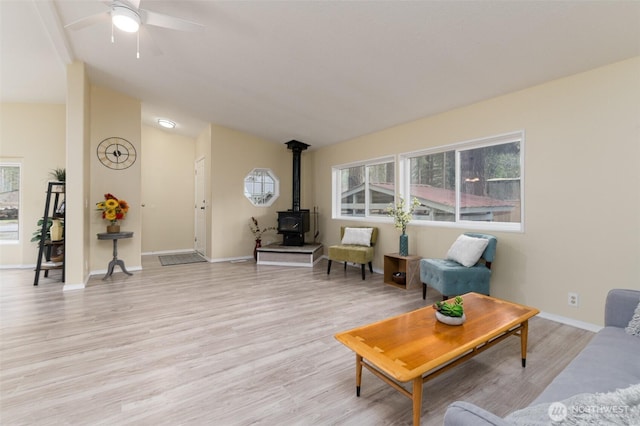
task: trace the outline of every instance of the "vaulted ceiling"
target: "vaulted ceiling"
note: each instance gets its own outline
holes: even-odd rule
[[[185,32],[143,25],[139,46],[140,58],[136,58],[137,36],[114,30],[115,43],[111,42],[112,27],[108,18],[76,31],[64,27],[81,18],[110,10],[108,1],[26,0],[19,1],[1,0],[1,44],[0,85],[2,102],[65,102],[65,65],[75,60],[85,62],[91,82],[142,100],[143,121],[152,126],[160,116],[178,122],[177,132],[196,137],[209,121],[280,143],[296,138],[316,147],[334,143],[503,94],[640,55],[640,1],[180,1],[141,0],[141,8],[204,24],[204,32]]]

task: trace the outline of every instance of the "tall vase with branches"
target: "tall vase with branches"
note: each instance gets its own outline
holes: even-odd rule
[[[408,237],[406,234],[406,228],[408,224],[413,218],[413,214],[415,210],[420,204],[419,200],[414,197],[409,207],[407,207],[404,198],[400,197],[398,202],[394,205],[393,203],[388,206],[386,210],[389,216],[393,217],[396,229],[401,230],[402,234],[400,235],[399,252],[400,256],[408,256]]]
[[[251,217],[251,220],[249,224],[249,227],[254,237],[255,242],[254,251],[254,260],[258,261],[257,260],[257,250],[261,245],[262,237],[265,232],[276,230],[276,228],[272,226],[262,228],[255,217]]]

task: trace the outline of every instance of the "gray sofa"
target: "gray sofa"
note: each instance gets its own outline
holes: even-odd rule
[[[588,401],[585,396],[609,396],[621,389],[633,391],[633,397],[625,395],[625,400],[617,405],[625,412],[613,413],[611,423],[599,422],[601,424],[640,424],[640,375],[640,337],[626,333],[625,329],[632,318],[640,300],[640,291],[631,290],[613,289],[607,296],[605,308],[605,327],[598,332],[588,344],[527,408],[515,412],[504,418],[499,417],[471,403],[460,401],[450,404],[445,414],[444,426],[508,425],[521,424],[534,425],[563,424],[562,422],[552,423],[549,413],[549,408],[552,403],[563,402],[565,407],[578,403],[576,398],[584,398],[579,401]],[[598,406],[593,401],[588,403],[580,402],[586,406]],[[622,422],[616,415],[625,416],[626,422]]]

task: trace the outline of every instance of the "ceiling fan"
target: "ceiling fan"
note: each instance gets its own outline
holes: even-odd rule
[[[204,31],[204,25],[173,16],[163,14],[140,8],[141,0],[113,0],[111,1],[102,1],[109,6],[109,10],[96,14],[85,17],[65,25],[65,29],[78,30],[111,18],[112,25],[125,32],[136,33],[143,27],[148,26],[153,26],[188,32],[199,32]],[[112,42],[114,41],[113,32],[112,33]]]

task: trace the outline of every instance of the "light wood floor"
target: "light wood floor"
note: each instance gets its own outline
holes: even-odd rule
[[[32,287],[32,270],[0,270],[0,345],[0,425],[251,425],[410,425],[412,420],[411,401],[365,370],[360,399],[355,396],[355,355],[333,338],[334,333],[424,306],[420,289],[406,291],[383,284],[380,273],[361,281],[359,268],[334,267],[330,276],[326,275],[326,260],[311,268],[256,266],[254,262],[179,265],[162,267],[155,256],[143,258],[143,269],[130,277],[118,272],[108,281],[94,276],[85,290],[62,292],[62,283],[42,277],[38,287]],[[584,346],[593,333],[534,317],[530,323],[527,369],[521,369],[519,339],[514,337],[424,385],[422,425],[441,425],[446,406],[458,398],[476,403],[502,416],[529,403]],[[441,297],[430,288],[428,304]]]

